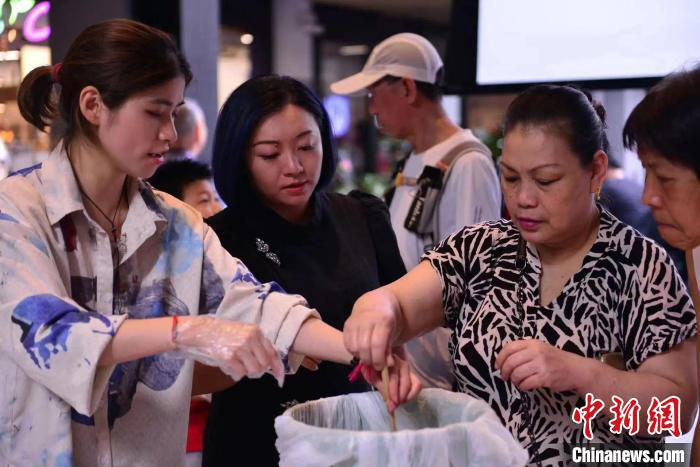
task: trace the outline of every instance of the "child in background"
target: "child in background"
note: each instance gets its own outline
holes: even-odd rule
[[[154,174],[148,181],[155,189],[165,192],[181,200],[194,208],[205,218],[212,216],[223,209],[222,203],[212,183],[212,174],[210,168],[205,164],[191,159],[169,160],[159,167]]]

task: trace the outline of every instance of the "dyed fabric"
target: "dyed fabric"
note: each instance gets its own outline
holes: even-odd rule
[[[301,356],[286,354],[302,322],[315,312],[307,308],[303,297],[279,293],[276,283],[260,284],[242,263],[230,256],[195,211],[169,195],[153,191],[145,182],[131,180],[129,184],[129,211],[119,240],[120,264],[114,270],[108,234],[87,215],[65,151],[57,148],[44,163],[0,182],[0,375],[0,463],[23,465],[183,465],[184,459],[193,362],[174,355],[158,355],[109,367],[96,366],[101,354],[125,320],[212,312],[230,320],[257,323],[294,368]]]

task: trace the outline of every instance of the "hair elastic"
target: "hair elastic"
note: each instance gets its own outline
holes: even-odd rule
[[[62,67],[62,63],[57,63],[51,67],[51,81],[54,83],[58,83],[58,74],[60,71]]]

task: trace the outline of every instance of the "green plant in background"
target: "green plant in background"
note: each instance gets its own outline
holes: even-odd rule
[[[500,158],[502,153],[503,139],[502,129],[498,128],[497,130],[489,131],[481,131],[475,132],[477,137],[491,150],[492,156],[497,168],[498,166],[498,162]]]
[[[375,196],[382,198],[389,185],[390,181],[388,176],[376,173],[366,173],[361,176],[358,181],[359,189],[363,191],[374,195]]]

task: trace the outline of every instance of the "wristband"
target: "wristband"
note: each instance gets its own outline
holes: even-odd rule
[[[178,317],[175,313],[172,317],[171,339],[171,341],[176,347],[176,340],[178,336],[178,332],[177,328],[178,324]]]

